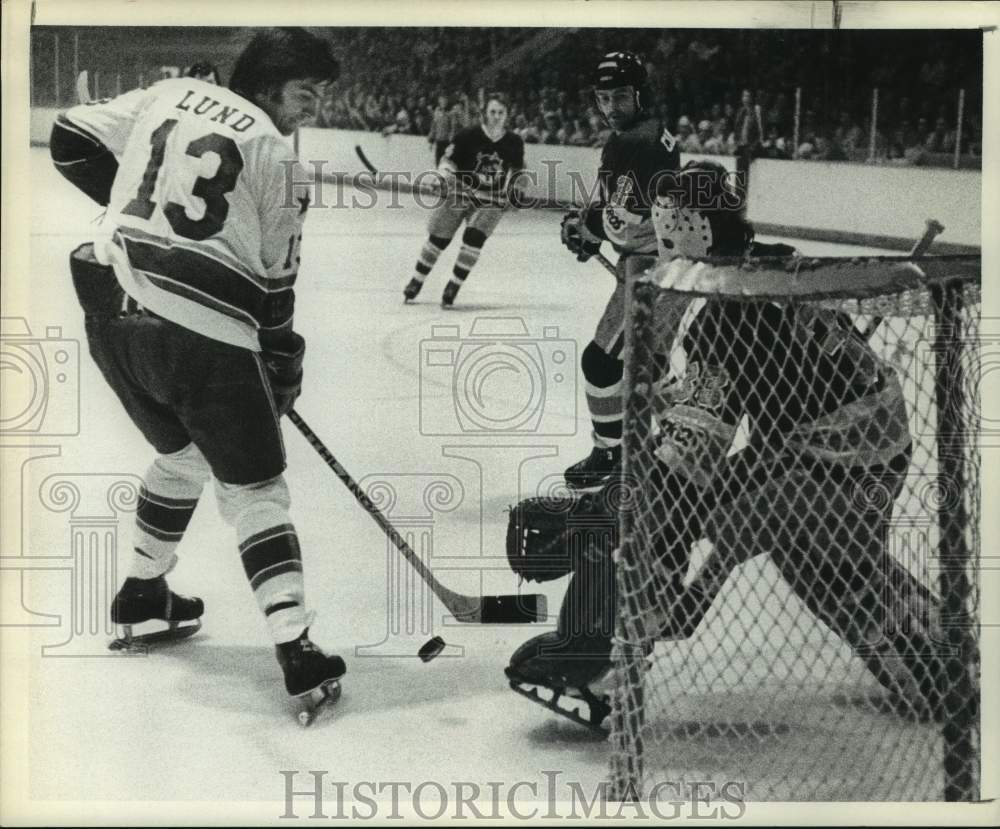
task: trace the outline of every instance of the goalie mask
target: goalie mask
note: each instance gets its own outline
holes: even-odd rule
[[[719,164],[705,161],[688,162],[679,174],[667,176],[658,182],[657,193],[652,210],[652,219],[658,242],[659,257],[700,259],[710,256],[741,256],[748,248],[754,233],[745,216],[745,201],[731,181],[731,174]]]

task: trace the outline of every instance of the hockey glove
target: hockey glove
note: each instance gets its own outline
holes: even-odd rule
[[[606,497],[601,492],[588,494],[580,498],[537,497],[525,499],[511,510],[506,539],[506,551],[511,569],[525,580],[543,582],[555,579],[578,570],[581,555],[601,560],[616,546],[618,517],[616,511],[608,507]]]
[[[58,172],[94,201],[103,206],[108,206],[111,191],[119,166],[116,158],[108,148],[91,137],[84,135],[57,121],[53,127],[50,138],[50,154]]]
[[[305,342],[303,336],[291,331],[282,345],[269,347],[261,353],[267,370],[267,376],[279,415],[283,416],[291,410],[301,391]]]
[[[591,232],[587,227],[583,214],[579,211],[571,211],[563,217],[561,225],[561,240],[563,245],[576,255],[577,261],[584,262],[599,252],[602,240]]]

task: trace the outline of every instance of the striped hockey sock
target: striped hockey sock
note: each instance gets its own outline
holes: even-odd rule
[[[462,246],[457,257],[453,272],[453,277],[451,281],[461,285],[466,279],[469,273],[478,260],[482,249],[465,243]]]
[[[262,529],[246,535],[241,534],[239,548],[243,567],[275,643],[290,641],[299,636],[307,623],[304,601],[304,581],[300,549],[295,529],[290,523]]]
[[[593,429],[593,439],[596,446],[607,448],[619,446],[622,440],[624,410],[622,388],[622,380],[607,387],[598,387],[588,382],[585,384],[587,405],[590,413]]]
[[[441,254],[443,249],[434,244],[431,240],[427,240],[424,244],[418,258],[412,278],[422,284],[433,268]]]
[[[593,439],[596,447],[611,448],[621,445],[624,411],[623,387],[624,365],[619,355],[624,336],[619,335],[608,351],[593,341],[586,347],[581,361],[585,382],[586,399],[593,427]]]
[[[176,561],[175,551],[185,532],[198,503],[198,498],[176,498],[150,492],[144,485],[140,490],[136,516],[136,530],[134,542],[134,555],[129,575],[141,579],[153,579],[171,570]]]

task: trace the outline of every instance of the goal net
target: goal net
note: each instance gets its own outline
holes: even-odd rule
[[[676,260],[658,266],[636,282],[628,302],[624,476],[631,497],[622,517],[617,573],[619,615],[615,651],[617,689],[613,695],[611,791],[616,798],[671,796],[670,781],[704,781],[719,795],[725,785],[738,786],[747,800],[958,800],[979,798],[978,560],[980,549],[979,361],[980,257],[934,256],[692,262]]]

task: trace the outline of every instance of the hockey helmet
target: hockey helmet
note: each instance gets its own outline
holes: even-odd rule
[[[648,84],[648,75],[644,65],[636,54],[628,51],[613,51],[604,55],[599,61],[594,73],[593,84],[595,90],[606,90],[629,86],[633,88],[637,115],[650,99]]]
[[[603,56],[596,67],[594,78],[594,89],[611,89],[630,85],[638,89],[646,85],[647,81],[647,71],[638,56],[631,52],[623,51],[612,51]]]

